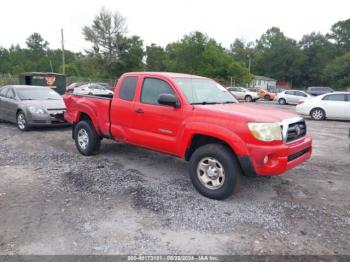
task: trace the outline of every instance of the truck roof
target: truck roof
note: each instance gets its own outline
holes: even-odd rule
[[[165,72],[128,72],[130,73],[125,73],[125,75],[146,75],[159,76],[173,78],[196,78],[207,79],[207,78],[200,76],[188,74],[183,73]]]

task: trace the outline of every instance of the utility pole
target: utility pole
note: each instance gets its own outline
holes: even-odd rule
[[[50,64],[51,71],[53,74],[53,68],[51,59],[49,60]]]
[[[248,65],[249,75],[251,72],[251,57],[249,53],[248,55]]]
[[[62,71],[64,75],[65,73],[65,55],[64,44],[64,40],[63,29],[61,29],[61,37],[62,53]]]

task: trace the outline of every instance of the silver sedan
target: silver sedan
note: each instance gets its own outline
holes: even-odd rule
[[[5,86],[0,89],[0,119],[6,121],[17,124],[18,128],[23,131],[30,129],[31,126],[40,126],[62,124],[66,124],[63,115],[66,109],[66,107],[62,98],[59,94],[50,88],[41,86],[9,85],[10,86]]]
[[[312,96],[303,91],[297,90],[286,90],[277,94],[277,96],[273,99],[276,101],[280,104],[284,105],[287,104],[294,104],[294,105],[298,104],[300,100],[305,100],[311,98]]]

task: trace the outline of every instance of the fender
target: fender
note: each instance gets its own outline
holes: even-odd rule
[[[223,141],[228,144],[237,156],[249,155],[248,150],[244,141],[233,131],[224,127],[213,124],[198,122],[192,122],[187,124],[182,134],[180,134],[181,140],[180,147],[179,151],[182,157],[185,157],[186,150],[190,147],[192,141],[193,135],[203,135],[212,137]]]
[[[84,114],[88,115],[92,122],[95,129],[98,134],[102,134],[101,133],[97,120],[97,113],[95,109],[90,105],[84,101],[80,101],[79,106],[79,111],[76,112],[74,118],[74,123],[75,123],[79,122],[79,118],[80,118],[82,114]]]

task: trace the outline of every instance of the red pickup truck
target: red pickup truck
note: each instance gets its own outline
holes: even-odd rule
[[[306,125],[303,119],[291,113],[240,103],[223,87],[211,79],[192,75],[173,73],[140,72],[123,74],[117,84],[113,97],[104,97],[83,95],[65,94],[64,99],[67,108],[65,119],[74,125],[72,135],[79,152],[84,155],[93,155],[99,150],[102,137],[124,142],[179,157],[190,162],[189,171],[192,182],[197,190],[202,194],[212,199],[224,199],[233,193],[240,175],[255,176],[271,176],[283,173],[310,158],[312,150],[312,139],[306,132]]]

